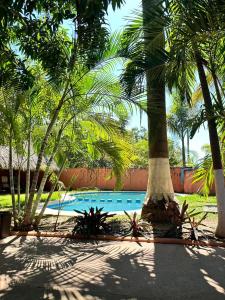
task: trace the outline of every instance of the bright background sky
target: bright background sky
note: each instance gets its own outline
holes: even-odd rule
[[[140,8],[140,1],[138,0],[126,0],[126,3],[122,6],[120,10],[118,9],[114,12],[111,8],[109,11],[108,15],[108,19],[109,25],[113,33],[115,31],[120,31],[127,22],[127,17],[132,16],[133,12]],[[208,131],[202,127],[196,134],[194,137],[190,142],[190,149],[196,151],[200,157],[204,154],[201,150],[201,146],[205,144],[209,144]],[[140,124],[140,115],[137,113],[132,116],[130,120],[129,125],[130,128],[143,126],[143,127],[147,128],[147,120],[146,116],[142,116]],[[167,93],[167,107],[169,107],[170,99],[169,100],[169,96]]]

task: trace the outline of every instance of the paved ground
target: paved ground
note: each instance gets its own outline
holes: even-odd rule
[[[0,298],[18,300],[58,299],[62,300],[85,299],[175,299],[205,299],[225,299],[225,249],[219,248],[208,248],[200,249],[175,245],[145,244],[139,245],[135,243],[119,242],[83,243],[67,239],[22,237],[11,237],[0,242]]]

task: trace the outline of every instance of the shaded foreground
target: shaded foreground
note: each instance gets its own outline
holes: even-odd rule
[[[225,266],[224,262],[225,256],[225,249],[219,248],[197,248],[174,245],[143,244],[111,242],[85,243],[67,239],[51,238],[16,237],[12,236],[0,242],[0,299],[21,299],[25,300],[44,299],[139,299],[225,299]]]

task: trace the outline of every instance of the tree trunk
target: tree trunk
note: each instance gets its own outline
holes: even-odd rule
[[[56,218],[56,219],[53,230],[55,233],[57,230],[58,222],[61,210],[62,210],[62,205],[65,199],[67,192],[63,195],[63,198],[59,200],[58,205],[58,212]]]
[[[10,188],[12,203],[13,212],[14,226],[15,228],[17,225],[17,215],[16,206],[15,193],[14,182],[13,167],[13,163],[12,150],[13,152],[12,145],[12,129],[10,129],[9,146],[9,172]]]
[[[221,95],[219,86],[218,81],[218,77],[217,79],[216,73],[214,69],[214,66],[211,70],[211,72],[213,79],[215,89],[217,97],[217,100],[221,107],[223,107],[223,103]]]
[[[55,124],[60,111],[64,103],[65,98],[67,93],[68,83],[67,82],[66,87],[63,96],[62,96],[58,105],[54,112],[53,116],[50,123],[49,124],[42,142],[41,148],[38,157],[36,167],[33,177],[28,202],[26,208],[24,219],[23,223],[25,224],[23,225],[27,225],[31,223],[31,215],[33,200],[38,180],[40,169],[42,162],[43,155],[46,148],[48,139]]]
[[[29,197],[30,183],[30,163],[31,147],[31,126],[29,126],[28,139],[27,156],[27,160],[26,177],[26,181],[25,198],[25,208],[28,202]]]
[[[154,221],[170,221],[165,211],[165,208],[169,202],[174,200],[174,192],[170,173],[170,169],[168,151],[166,115],[165,86],[164,73],[163,67],[165,63],[164,59],[156,47],[154,50],[153,40],[157,37],[158,38],[157,47],[159,47],[159,43],[161,43],[161,47],[164,48],[164,39],[163,24],[161,30],[161,41],[159,41],[159,27],[157,23],[156,36],[153,37],[154,24],[154,14],[150,15],[151,9],[155,7],[158,12],[161,5],[161,0],[142,0],[145,47],[146,59],[149,66],[146,71],[147,93],[148,132],[149,146],[149,170],[147,192],[142,212],[142,218]],[[160,71],[156,70],[160,67]],[[161,73],[157,77],[157,73]],[[149,33],[151,30],[151,36]]]
[[[189,130],[187,130],[187,163],[191,162],[190,161],[190,141],[189,134]]]
[[[31,222],[34,217],[43,192],[47,179],[49,175],[49,173],[50,167],[53,161],[55,155],[58,149],[61,138],[63,132],[63,128],[61,128],[58,133],[55,143],[54,148],[46,166],[46,168],[40,184],[38,191],[33,207],[31,217]]]
[[[38,206],[41,198],[41,196],[43,192],[47,179],[49,175],[49,171],[50,167],[49,168],[48,164],[46,168],[43,176],[37,193],[36,198],[33,205],[31,216],[31,223],[34,217]]]
[[[182,143],[182,163],[183,167],[186,167],[186,162],[185,147],[185,138],[183,134],[182,135],[181,139]]]
[[[220,148],[219,139],[216,126],[216,122],[214,116],[212,102],[203,64],[201,55],[197,48],[193,44],[193,50],[194,50],[197,67],[203,95],[205,107],[208,119],[208,124],[210,144],[214,171],[215,181],[216,196],[217,200],[218,214],[218,222],[216,230],[216,235],[220,237],[225,237],[225,190],[223,169]]]
[[[37,226],[39,225],[45,211],[53,193],[55,190],[59,181],[61,175],[65,165],[66,160],[65,159],[61,167],[57,176],[57,180],[56,180],[55,184],[53,184],[49,193],[48,197],[45,202],[41,210],[41,211],[37,217],[36,216],[35,223],[35,227],[39,227]]]
[[[21,187],[20,189],[21,176],[21,172],[20,165],[18,170],[17,185],[17,196],[18,210],[18,214],[20,214],[21,207],[20,198],[20,193]]]

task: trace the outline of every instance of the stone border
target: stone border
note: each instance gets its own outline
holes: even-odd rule
[[[45,237],[50,237],[67,238],[79,240],[88,240],[111,241],[116,241],[121,242],[125,241],[132,242],[143,243],[141,242],[148,243],[171,244],[183,245],[213,247],[221,247],[225,248],[225,242],[218,242],[210,241],[206,242],[202,241],[194,241],[186,239],[166,238],[153,238],[147,239],[143,237],[129,237],[131,236],[123,237],[117,237],[110,235],[103,235],[91,236],[87,238],[81,235],[75,234],[77,235],[72,235],[71,233],[53,232],[38,232],[34,231],[26,232],[17,232],[13,231],[9,234],[12,236],[22,236]]]

